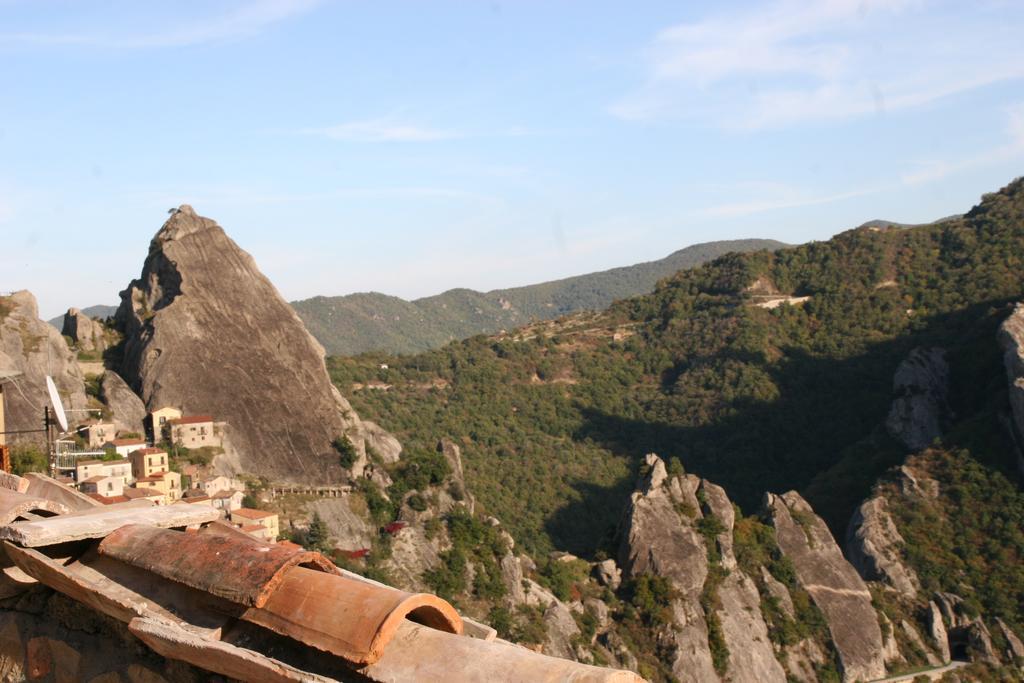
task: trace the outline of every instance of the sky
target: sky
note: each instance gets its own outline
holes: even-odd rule
[[[1024,5],[1018,0],[841,0],[738,2],[471,1],[209,0],[164,1],[0,0],[0,293],[27,288],[37,295],[43,318],[73,307],[112,303],[141,269],[149,242],[172,208],[185,203],[218,222],[248,252],[288,300],[375,290],[412,299],[460,286],[482,290],[526,284],[659,258],[692,243],[759,236],[794,243],[823,239],[874,218],[922,223],[965,210],[1024,172]]]

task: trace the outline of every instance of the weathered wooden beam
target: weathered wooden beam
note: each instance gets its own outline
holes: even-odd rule
[[[164,579],[145,571],[96,554],[94,550],[86,552],[81,559],[66,565],[50,558],[36,550],[18,547],[5,541],[4,548],[18,568],[41,583],[123,623],[127,623],[139,616],[158,617],[171,622],[202,637],[218,638],[224,625],[231,618],[224,606],[216,602],[216,598]]]
[[[105,590],[71,572],[68,568],[37,551],[30,548],[22,548],[6,541],[3,546],[9,558],[24,572],[41,583],[97,611],[125,623],[138,616],[143,616],[145,612],[141,604],[133,601],[116,587],[109,587]]]
[[[205,639],[172,625],[148,618],[137,618],[128,623],[128,630],[158,654],[168,659],[184,661],[205,670],[221,674],[230,678],[243,681],[259,681],[269,683],[292,683],[296,682],[327,683],[331,680],[297,669],[257,652],[216,640]]]
[[[212,521],[220,517],[220,511],[209,507],[189,505],[154,506],[147,501],[133,501],[128,503],[121,503],[39,520],[15,522],[0,528],[0,539],[11,541],[25,547],[39,547],[72,541],[105,537],[120,527],[131,524],[139,524],[165,528],[185,527]]]

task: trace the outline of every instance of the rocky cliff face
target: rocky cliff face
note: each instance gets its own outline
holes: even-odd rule
[[[110,411],[113,420],[118,430],[140,433],[144,433],[144,422],[147,414],[145,406],[139,397],[130,389],[121,376],[112,370],[106,370],[101,378],[100,397]]]
[[[6,430],[42,429],[43,408],[50,404],[45,383],[46,375],[52,376],[67,410],[86,408],[83,377],[73,354],[58,331],[38,317],[37,301],[29,291],[19,291],[0,299],[0,370],[24,373],[15,380],[16,386],[9,385],[5,388],[6,404]],[[43,442],[45,437],[41,434],[11,438]],[[83,416],[70,413],[69,420]]]
[[[627,577],[634,579],[648,573],[668,579],[677,593],[671,607],[673,622],[664,635],[671,643],[674,654],[670,668],[677,679],[689,681],[786,681],[786,672],[776,657],[760,609],[761,596],[753,580],[738,568],[732,549],[734,514],[732,505],[721,488],[694,476],[668,476],[663,460],[650,454],[646,461],[649,471],[634,493],[623,520],[620,562]],[[709,529],[719,532],[708,538],[701,532]],[[710,553],[708,545],[714,543],[716,549]]]
[[[1018,446],[1021,451],[1020,467],[1024,472],[1024,303],[1017,305],[1014,311],[1001,326],[998,337],[1004,352],[1004,360],[1009,386],[1010,400]]]
[[[901,556],[904,542],[889,513],[886,498],[877,495],[863,503],[851,519],[848,529],[846,542],[847,556],[864,579],[883,582],[910,599],[916,598],[921,585],[915,571],[904,563]]]
[[[808,592],[825,617],[842,666],[844,681],[881,679],[885,675],[884,646],[881,631],[868,587],[850,564],[846,561],[825,524],[795,491],[780,495],[768,494],[766,505],[774,527],[779,548],[792,563],[802,588]]]
[[[920,450],[942,435],[943,422],[948,414],[949,370],[943,348],[916,348],[897,368],[893,382],[894,399],[885,425],[890,434],[912,451]]]
[[[70,308],[64,316],[62,331],[63,335],[69,337],[79,350],[83,351],[98,352],[104,351],[106,347],[106,337],[103,325],[89,317],[77,308]]]
[[[239,248],[214,221],[197,215],[189,206],[181,206],[154,236],[140,277],[125,288],[115,321],[125,336],[120,374],[151,409],[167,405],[180,407],[186,413],[211,414],[227,423],[227,435],[232,448],[226,463],[232,468],[275,478],[325,482],[341,480],[346,476],[331,445],[334,438],[347,433],[359,454],[358,466],[365,466],[365,441],[387,442],[382,430],[365,427],[346,401],[331,384],[325,366],[323,349],[308,333],[295,313],[257,267],[251,256]],[[394,451],[393,444],[381,444],[381,450]]]

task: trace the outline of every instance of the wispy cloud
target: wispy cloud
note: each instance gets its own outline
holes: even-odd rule
[[[930,160],[919,162],[914,170],[904,173],[900,178],[906,185],[921,185],[937,181],[956,174],[1024,157],[1024,103],[1019,103],[1007,109],[1006,136],[1006,143],[970,156],[956,160]]]
[[[976,22],[955,24],[955,19],[919,12],[927,4],[922,0],[779,0],[770,6],[714,15],[701,20],[667,28],[657,34],[644,52],[645,74],[642,85],[609,107],[612,114],[624,119],[642,121],[683,116],[705,118],[738,128],[757,128],[826,119],[840,119],[922,105],[953,94],[998,81],[1024,76],[1024,47],[1017,30],[997,22],[996,13],[979,12]]]
[[[85,30],[81,32],[22,32],[0,33],[0,44],[54,46],[59,45],[135,49],[179,47],[240,39],[257,35],[272,25],[314,9],[323,0],[257,0],[253,2],[236,3],[233,9],[218,15],[203,17],[182,25],[157,31],[120,32],[116,33]]]
[[[819,195],[808,194],[804,191],[778,184],[770,195],[755,199],[720,204],[695,210],[692,215],[701,218],[734,218],[778,210],[827,204],[868,195],[879,192],[882,188],[864,188],[842,193]]]
[[[373,119],[347,122],[325,127],[305,129],[300,132],[307,134],[321,135],[334,140],[352,142],[429,142],[456,138],[462,136],[454,131],[426,127],[389,119]]]

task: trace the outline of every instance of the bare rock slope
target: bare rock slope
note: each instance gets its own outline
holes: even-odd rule
[[[49,403],[44,377],[51,374],[66,409],[79,410],[86,407],[84,380],[73,354],[58,331],[47,323],[39,319],[36,299],[29,291],[19,291],[0,298],[0,371],[23,373],[15,379],[16,386],[6,389],[6,430],[42,429],[43,408]],[[23,440],[44,441],[41,433],[37,435],[26,435]],[[81,417],[73,413],[69,413],[70,418]]]
[[[631,578],[652,574],[668,579],[677,593],[671,607],[673,622],[664,635],[673,653],[672,674],[683,681],[786,681],[786,672],[776,657],[760,609],[760,595],[754,581],[737,567],[732,548],[734,514],[732,505],[721,488],[692,475],[669,476],[663,461],[655,455],[647,455],[649,471],[632,497],[623,520],[620,561],[627,576]],[[702,602],[712,570],[726,575],[717,589],[717,609],[707,612]],[[716,669],[711,642],[713,628],[717,629],[728,656]],[[720,531],[712,542],[701,533],[702,521],[714,517]],[[717,552],[708,553],[708,542],[717,544]],[[710,566],[712,562],[721,563],[723,571]]]
[[[68,337],[83,351],[97,351],[102,352],[106,347],[106,337],[103,325],[88,316],[77,308],[70,308],[64,316],[62,330],[63,335]]]
[[[1010,400],[1017,437],[1024,440],[1024,303],[1017,305],[1014,311],[1001,326],[999,334],[999,340],[1004,351],[1004,362],[1006,369],[1009,386]]]
[[[943,420],[948,416],[949,370],[944,350],[939,348],[918,348],[913,350],[897,369],[893,382],[894,399],[885,425],[890,434],[913,452],[926,447],[942,434]]]
[[[331,383],[324,363],[324,352],[247,252],[239,248],[214,221],[198,215],[186,204],[175,211],[152,240],[141,275],[124,290],[115,321],[125,336],[120,374],[141,397],[149,410],[170,404],[190,413],[210,414],[226,422],[233,468],[274,478],[326,482],[341,480],[346,476],[331,445],[335,438],[347,433],[359,455],[358,467],[365,464],[365,440],[387,441],[387,435],[375,427],[367,428]]]
[[[844,681],[871,680],[884,677],[886,673],[882,634],[868,588],[855,569],[845,559],[826,526],[799,494],[792,491],[780,496],[768,494],[767,504],[780,550],[792,563],[801,586],[806,590],[824,615],[839,657]]]

